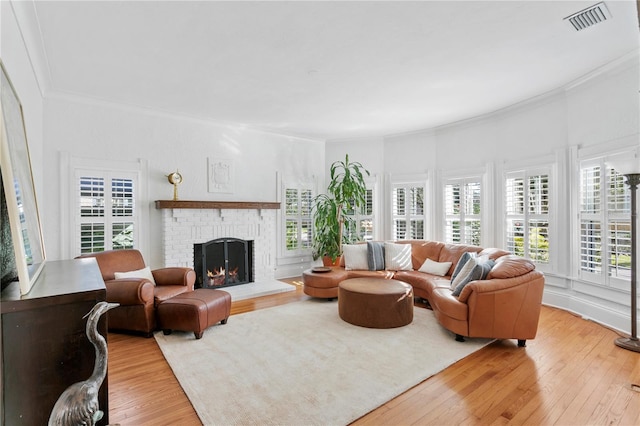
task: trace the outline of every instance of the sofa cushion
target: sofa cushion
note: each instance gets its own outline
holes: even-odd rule
[[[398,244],[386,242],[385,245],[385,269],[397,271],[400,270],[412,270],[411,250],[412,246],[409,244]]]
[[[153,275],[149,267],[146,267],[141,269],[132,271],[124,272],[114,272],[114,279],[134,278],[148,279],[153,285],[156,285]]]
[[[486,278],[491,269],[495,264],[496,262],[483,256],[481,257],[471,257],[456,279],[455,287],[452,292],[452,296],[459,296],[464,287],[470,282],[478,280],[482,280]],[[471,268],[468,273],[466,273],[467,265],[470,264]]]
[[[427,258],[438,262],[441,251],[445,244],[441,242],[420,240],[405,240],[403,241],[398,241],[397,243],[411,244],[412,248],[412,265],[414,270],[418,270],[423,264]]]
[[[514,255],[508,255],[498,258],[495,265],[488,274],[487,279],[491,279],[496,278],[501,279],[521,276],[535,269],[535,265],[530,260]]]
[[[344,244],[342,248],[345,264],[345,270],[368,270],[367,249],[367,245],[363,244]]]
[[[180,285],[167,285],[165,286],[156,286],[154,289],[154,303],[156,307],[161,303],[177,295],[182,294],[188,292],[187,287]]]
[[[398,271],[394,273],[393,278],[397,280],[403,281],[411,285],[414,289],[414,296],[418,298],[430,299],[431,297],[432,290],[437,287],[443,287],[450,291],[449,289],[450,285],[450,280],[447,278],[434,275],[414,270],[410,271]]]
[[[446,288],[437,287],[432,290],[432,297],[429,301],[434,311],[438,311],[443,313],[447,316],[458,321],[468,321],[469,309],[467,303],[461,303],[457,298],[453,296],[450,290]]]
[[[377,242],[367,241],[367,251],[368,269],[374,271],[381,270],[385,270],[384,246],[384,242]]]
[[[501,249],[495,248],[486,248],[477,254],[480,256],[488,256],[489,259],[496,260],[500,257],[511,254],[510,252]]]
[[[428,258],[427,258],[419,269],[419,271],[439,276],[445,276],[449,270],[451,266],[451,262],[436,262]]]

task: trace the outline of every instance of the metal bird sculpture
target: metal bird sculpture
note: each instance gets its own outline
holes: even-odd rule
[[[61,394],[53,408],[48,422],[49,426],[95,425],[102,418],[104,413],[99,409],[98,392],[106,375],[107,365],[107,345],[104,337],[99,334],[97,328],[98,322],[102,314],[119,305],[115,303],[99,302],[93,308],[84,318],[88,316],[86,327],[86,335],[95,348],[95,362],[92,375],[86,380],[72,384]]]

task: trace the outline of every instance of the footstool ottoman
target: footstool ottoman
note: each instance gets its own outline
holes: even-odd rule
[[[319,298],[323,298],[331,300],[335,299],[338,295],[338,287],[340,282],[347,278],[348,271],[346,271],[342,268],[321,267],[317,267],[303,271],[303,277],[302,275],[304,293],[312,297]]]
[[[377,278],[353,278],[342,281],[339,285],[338,306],[340,318],[349,323],[360,326],[379,329],[400,327],[410,324],[413,319],[413,286],[398,280]]]
[[[197,340],[202,337],[205,329],[219,322],[225,325],[230,314],[231,298],[230,294],[222,290],[206,289],[197,289],[191,292],[182,293],[161,303],[157,309],[158,322],[165,335],[170,334],[172,330],[193,331]]]

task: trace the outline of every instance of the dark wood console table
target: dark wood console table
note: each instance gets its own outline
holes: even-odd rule
[[[1,326],[0,345],[2,392],[2,416],[0,424],[11,425],[46,425],[53,406],[65,389],[72,384],[87,379],[92,373],[95,359],[94,348],[85,335],[86,319],[82,317],[87,314],[97,302],[106,300],[106,289],[95,259],[81,259],[46,262],[40,275],[27,295],[20,296],[18,283],[12,283],[2,291],[0,299]],[[99,407],[105,414],[100,424],[108,424],[108,385],[105,379],[99,393]],[[107,335],[106,316],[100,319],[98,330],[106,339]]]

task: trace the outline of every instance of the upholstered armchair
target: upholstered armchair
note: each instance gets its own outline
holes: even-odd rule
[[[78,256],[81,258],[94,257],[97,262],[106,286],[106,298],[108,302],[120,303],[120,306],[107,312],[109,330],[123,330],[144,333],[148,338],[157,327],[156,316],[156,309],[159,303],[181,293],[193,291],[196,277],[194,269],[183,267],[173,267],[151,270],[146,267],[141,253],[133,248],[125,250],[114,250],[94,253]]]

